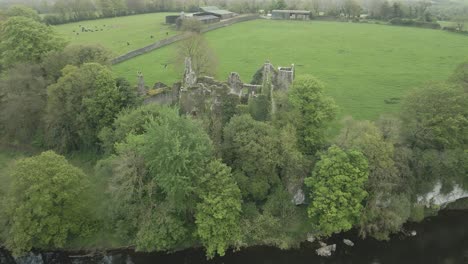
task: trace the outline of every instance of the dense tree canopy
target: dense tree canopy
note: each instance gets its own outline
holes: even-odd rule
[[[112,72],[106,67],[96,63],[87,63],[80,67],[68,66],[63,70],[63,76],[58,80],[56,84],[51,85],[48,89],[49,100],[48,101],[46,119],[46,140],[49,146],[53,147],[61,151],[67,151],[79,149],[92,148],[98,140],[97,136],[99,131],[112,123],[115,117],[121,109],[131,106],[135,103],[135,94],[128,85],[119,86]]]
[[[3,67],[8,67],[15,63],[22,62],[39,62],[44,55],[50,51],[59,50],[64,47],[64,41],[55,35],[53,29],[30,18],[15,16],[0,24],[0,62]]]
[[[20,254],[29,251],[32,247],[41,248],[62,248],[74,237],[87,234],[89,221],[87,215],[86,190],[90,185],[84,173],[79,169],[69,164],[65,158],[49,151],[34,157],[19,160],[14,168],[11,176],[12,182],[6,203],[6,212],[10,219],[7,225],[8,233],[6,245],[15,254]]]
[[[231,174],[229,167],[216,160],[212,162],[208,165],[206,173],[200,178],[198,194],[201,200],[197,205],[195,215],[197,227],[197,233],[207,251],[207,256],[211,257],[217,254],[223,256],[227,248],[231,245],[240,241],[240,223],[241,203],[242,203],[240,191]]]
[[[123,109],[116,117],[112,125],[102,129],[99,134],[99,139],[101,140],[104,151],[109,154],[114,152],[115,143],[122,143],[129,134],[140,135],[146,132],[146,128],[145,126],[149,121],[154,122],[160,117],[160,111],[164,108],[156,104],[147,104],[133,109]]]
[[[311,177],[306,178],[305,183],[310,189],[310,194],[311,202],[308,209],[308,214],[315,225],[318,233],[327,236],[338,232],[350,230],[353,225],[357,223],[363,209],[362,200],[368,195],[364,188],[368,177],[368,165],[364,156],[359,152],[354,150],[346,152],[336,146],[332,146],[324,153],[320,154],[320,159],[317,163],[314,169]]]
[[[19,16],[29,18],[39,22],[42,20],[36,10],[33,9],[26,6],[17,5],[13,5],[15,6],[12,6],[7,10],[6,15],[9,17]]]
[[[468,126],[468,93],[464,92],[461,88],[448,84],[442,83],[432,83],[423,88],[412,92],[407,98],[403,107],[402,114],[404,132],[407,140],[411,146],[426,149],[431,148],[440,150],[459,147],[466,147],[468,143],[468,133],[465,131]]]
[[[298,116],[297,125],[297,130],[299,137],[300,145],[307,154],[312,154],[323,146],[325,142],[324,131],[325,133],[326,124],[334,119],[336,115],[336,106],[333,100],[324,94],[323,89],[323,85],[316,79],[310,76],[299,76],[294,82],[293,86],[289,93],[290,101]]]
[[[233,168],[233,173],[241,190],[244,199],[251,199],[259,201],[264,200],[272,187],[280,182],[276,169],[279,163],[278,143],[276,136],[275,129],[271,126],[265,123],[253,120],[250,115],[234,116],[224,130],[223,160]]]
[[[392,143],[385,141],[381,132],[374,124],[368,121],[355,121],[351,119],[346,122],[336,142],[342,147],[348,149],[355,149],[361,151],[367,159],[369,168],[369,176],[366,188],[368,195],[364,211],[360,219],[360,232],[362,236],[371,236],[381,239],[387,239],[389,234],[399,231],[403,223],[405,223],[410,212],[409,198],[403,191],[405,190],[402,176],[399,172],[394,162],[394,148]]]
[[[47,94],[47,83],[43,76],[43,73],[39,66],[33,64],[29,65],[25,64],[20,64],[12,68],[6,72],[6,78],[0,80],[0,125],[4,139],[11,142],[26,143],[31,143],[38,134],[42,125],[42,118],[46,106]]]
[[[53,51],[48,53],[43,59],[41,64],[44,69],[46,75],[50,81],[55,82],[62,76],[62,70],[65,66],[70,65],[78,66],[82,65],[86,63],[98,63],[102,65],[109,65],[112,58],[112,54],[108,50],[103,47],[96,45],[68,45],[62,50]]]
[[[211,143],[208,136],[199,124],[194,121],[178,115],[178,110],[165,107],[159,110],[157,119],[150,119],[144,126],[142,134],[129,133],[124,142],[117,144],[117,154],[106,161],[111,171],[111,195],[116,202],[114,206],[114,218],[117,222],[118,232],[125,235],[136,244],[137,248],[141,250],[168,250],[184,243],[191,238],[189,231],[195,229],[194,213],[197,209],[198,197],[212,206],[226,207],[231,208],[230,202],[226,200],[226,205],[218,204],[222,200],[209,200],[213,197],[211,183],[207,178],[207,173],[216,178],[230,177],[225,168],[220,171],[207,170],[208,165],[213,157]],[[208,217],[204,211],[199,211],[197,226],[201,226],[203,239],[210,233],[212,219]],[[218,237],[208,245],[210,254],[221,253],[223,243]],[[235,192],[228,191],[222,198],[234,195],[232,202],[236,201],[235,187],[231,186]],[[227,214],[226,225],[231,226],[234,218]],[[199,210],[208,210],[203,203],[198,205]],[[220,227],[219,232],[223,232],[222,223],[217,222]],[[228,183],[233,180],[225,179],[224,183]],[[216,249],[211,248],[214,244]]]

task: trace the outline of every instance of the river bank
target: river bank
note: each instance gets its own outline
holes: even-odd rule
[[[327,244],[336,244],[337,249],[333,256],[327,258],[317,256],[315,250],[318,246],[318,242],[310,243],[305,241],[299,249],[283,250],[271,247],[256,247],[246,248],[236,252],[227,252],[226,256],[207,261],[202,249],[191,249],[169,254],[163,252],[145,253],[128,250],[118,250],[99,253],[81,252],[35,252],[22,259],[15,260],[4,250],[0,250],[0,264],[122,264],[147,264],[151,263],[194,264],[208,263],[213,264],[260,264],[264,263],[275,264],[309,264],[313,263],[330,264],[405,264],[432,264],[446,263],[463,264],[468,263],[468,216],[468,210],[443,210],[436,216],[427,218],[422,223],[409,223],[405,225],[406,234],[416,230],[416,236],[408,236],[403,232],[392,236],[390,241],[377,241],[373,239],[359,239],[356,230],[336,235],[327,240]],[[342,243],[345,238],[353,241],[355,245],[352,247]]]

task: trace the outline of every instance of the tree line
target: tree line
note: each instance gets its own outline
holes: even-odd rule
[[[314,16],[340,17],[355,18],[363,14],[367,14],[369,18],[384,20],[388,20],[396,18],[405,19],[413,19],[426,22],[435,22],[439,20],[466,21],[468,14],[468,5],[462,3],[442,2],[436,2],[424,0],[414,1],[364,0],[336,0],[332,1],[324,0],[221,0],[93,0],[58,0],[53,2],[45,1],[29,3],[22,3],[32,7],[41,13],[45,22],[49,24],[57,24],[102,18],[157,12],[198,12],[200,6],[213,5],[239,13],[257,13],[261,11],[265,13],[275,9],[303,9],[312,11]]]
[[[447,81],[429,83],[411,92],[404,101],[400,113],[395,116],[384,116],[375,121],[344,119],[339,134],[334,136],[328,132],[330,122],[336,119],[338,106],[326,93],[322,83],[311,75],[298,76],[288,91],[271,91],[271,83],[264,84],[260,94],[244,105],[237,96],[225,94],[218,107],[206,108],[196,116],[184,115],[177,106],[145,104],[127,80],[115,76],[110,69],[108,52],[100,46],[68,46],[47,26],[37,21],[30,13],[8,18],[0,27],[0,48],[2,71],[0,82],[0,129],[2,141],[14,145],[35,147],[39,153],[17,161],[1,175],[0,202],[0,243],[18,256],[32,249],[63,249],[132,246],[141,251],[170,251],[196,246],[204,246],[208,258],[225,254],[227,249],[258,245],[269,245],[285,248],[297,246],[309,233],[323,238],[356,227],[361,236],[385,240],[400,230],[404,222],[421,220],[425,215],[425,206],[417,202],[417,197],[430,191],[440,182],[448,192],[455,184],[467,188],[468,142],[468,63],[461,64]],[[76,166],[68,158],[78,153],[85,153],[95,158],[91,168]],[[305,199],[295,199],[301,192]],[[272,94],[276,108],[272,110]]]

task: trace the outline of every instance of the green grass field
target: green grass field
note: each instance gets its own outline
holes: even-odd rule
[[[399,104],[386,104],[385,100],[402,97],[410,90],[428,81],[446,79],[458,64],[468,59],[468,37],[438,30],[381,25],[328,22],[270,21],[265,19],[241,23],[207,33],[206,37],[217,54],[220,62],[219,72],[216,77],[221,80],[226,79],[230,71],[239,72],[244,82],[250,82],[252,75],[268,59],[276,66],[285,66],[296,63],[296,75],[305,74],[312,74],[325,83],[327,93],[333,97],[340,107],[340,117],[351,115],[357,119],[375,119],[382,113],[394,112],[399,108]],[[151,86],[154,82],[159,81],[170,84],[180,79],[180,73],[173,67],[163,68],[164,63],[172,63],[176,51],[175,44],[135,58],[114,66],[115,73],[136,83],[136,71],[142,70],[146,83]]]
[[[154,13],[148,14],[111,18],[85,21],[55,26],[56,31],[62,35],[73,44],[100,44],[110,49],[116,56],[145,46],[157,41],[169,37],[165,34],[167,33],[171,36],[177,33],[171,26],[164,24],[166,16],[174,13]],[[81,32],[81,27],[94,30],[92,32]],[[128,41],[131,45],[126,45]]]

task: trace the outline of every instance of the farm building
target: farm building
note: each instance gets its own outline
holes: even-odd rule
[[[170,16],[166,16],[165,21],[166,24],[176,24],[177,19],[182,16],[180,15],[168,15]]]
[[[198,13],[193,15],[193,19],[196,19],[200,21],[205,24],[215,23],[220,21],[222,19],[217,16],[204,14]]]
[[[231,18],[235,16],[235,13],[231,12],[231,11],[219,9],[218,7],[214,6],[208,6],[204,7],[200,7],[200,12],[219,17],[221,19],[226,19]]]
[[[309,20],[311,15],[311,12],[306,10],[273,10],[272,13],[272,19],[294,20]]]

